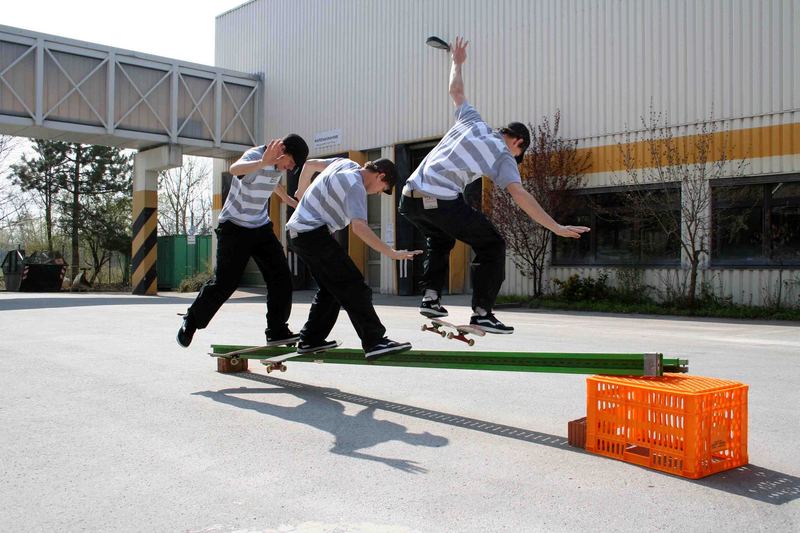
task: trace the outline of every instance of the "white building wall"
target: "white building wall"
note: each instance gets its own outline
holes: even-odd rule
[[[609,135],[637,127],[650,106],[667,113],[671,123],[688,126],[713,116],[733,120],[732,127],[740,128],[796,121],[800,103],[800,28],[800,3],[796,0],[345,0],[255,0],[217,17],[216,65],[265,75],[266,135],[274,137],[290,130],[312,139],[315,132],[341,128],[343,147],[358,150],[440,136],[451,124],[451,105],[447,94],[448,54],[423,45],[426,36],[438,35],[448,40],[461,33],[472,42],[465,74],[467,95],[491,125],[515,120],[532,121],[560,109],[564,136],[583,140],[584,147],[616,143]]]
[[[314,133],[341,128],[341,151],[370,149],[442,136],[452,123],[452,107],[447,92],[449,54],[423,45],[427,37],[434,34],[448,40],[462,34],[472,41],[464,74],[467,95],[490,124],[499,125],[514,119],[533,123],[560,108],[562,116],[561,136],[579,140],[579,147],[613,146],[624,140],[621,133],[641,127],[641,118],[652,109],[665,113],[677,136],[695,133],[695,125],[713,116],[721,129],[735,130],[800,123],[800,0],[254,0],[218,17],[216,29],[216,65],[264,75],[265,138],[274,138],[292,130],[308,139],[314,156]],[[707,274],[739,303],[764,303],[764,288],[776,284],[777,270],[712,269]],[[747,175],[758,175],[800,172],[800,154],[777,150],[774,155],[739,146],[747,160]],[[532,287],[509,260],[503,294],[531,294]],[[618,180],[612,171],[589,174],[588,187],[615,185]],[[548,277],[566,278],[571,273],[596,273],[600,268],[550,267]],[[753,131],[752,147],[774,144],[773,133]],[[388,262],[382,266],[383,288],[394,287],[394,272]],[[660,270],[646,270],[647,283],[657,284]]]

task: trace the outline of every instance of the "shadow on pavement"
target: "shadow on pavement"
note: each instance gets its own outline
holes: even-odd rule
[[[381,402],[374,401],[361,411],[353,415],[345,414],[343,404],[335,400],[341,393],[335,389],[319,388],[253,374],[243,374],[240,376],[280,387],[276,388],[234,388],[217,391],[203,391],[192,394],[206,397],[218,402],[307,425],[331,434],[335,439],[334,445],[329,452],[358,459],[379,462],[407,473],[416,474],[427,473],[427,469],[408,459],[384,457],[359,451],[385,442],[398,441],[415,446],[440,447],[448,444],[448,439],[427,432],[411,433],[403,426],[394,422],[374,419],[374,414],[381,406]],[[286,407],[240,397],[250,394],[287,394],[291,394],[304,401],[299,406]]]
[[[693,481],[695,484],[723,491],[767,503],[778,505],[789,503],[800,498],[800,477],[779,472],[755,465],[749,464],[742,467],[713,475],[707,478]]]
[[[426,420],[582,454],[590,453],[582,449],[569,446],[566,438],[559,436],[426,409],[347,393],[333,388],[318,387],[253,373],[230,374],[240,378],[272,385],[281,389],[251,389],[241,388],[196,393],[224,403],[311,425],[335,435],[336,443],[331,452],[355,457],[380,461],[405,471],[418,473],[427,471],[410,461],[379,458],[354,451],[360,448],[365,448],[391,440],[400,440],[414,445],[443,446],[448,443],[447,438],[434,436],[429,433],[415,434],[407,433],[404,427],[394,423],[374,420],[373,413],[378,409]],[[781,505],[800,499],[800,477],[749,464],[745,466],[697,480],[685,480],[691,483],[770,504]],[[283,407],[238,398],[229,394],[266,393],[271,392],[290,393],[307,401],[299,407]],[[333,399],[369,407],[354,416],[343,415],[344,407]],[[668,474],[648,469],[652,472],[673,477]]]
[[[92,295],[71,294],[63,296],[54,297],[6,298],[0,299],[0,312],[7,311],[77,307],[125,305],[131,305],[176,304],[185,303],[187,307],[191,304],[191,300],[177,297],[147,296],[118,296],[100,297]]]

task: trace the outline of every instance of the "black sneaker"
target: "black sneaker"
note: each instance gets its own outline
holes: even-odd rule
[[[496,318],[492,313],[483,316],[473,315],[470,320],[470,325],[477,326],[479,327],[488,333],[501,334],[510,334],[514,332],[514,328],[505,325]]]
[[[297,354],[308,354],[326,351],[337,347],[340,344],[336,341],[330,341],[326,340],[321,342],[315,343],[309,343],[300,341],[297,348]]]
[[[440,303],[440,299],[432,300],[423,300],[420,305],[419,310],[420,314],[428,318],[444,317],[448,316],[448,312]]]
[[[268,330],[265,331],[267,344],[270,345],[284,345],[295,344],[300,340],[300,335],[292,332],[289,328],[273,333]]]
[[[184,315],[183,321],[182,325],[179,330],[176,337],[177,343],[184,348],[188,348],[192,341],[194,333],[195,333],[197,328],[195,327],[193,322],[188,315]]]
[[[385,337],[371,348],[369,350],[365,350],[365,358],[368,360],[373,360],[383,356],[410,350],[412,346],[409,342],[402,343],[394,341],[386,337]]]

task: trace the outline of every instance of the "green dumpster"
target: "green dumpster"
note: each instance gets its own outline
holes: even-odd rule
[[[159,236],[157,240],[157,266],[158,290],[170,290],[177,289],[183,280],[198,273],[206,272],[210,269],[211,255],[211,235],[198,235],[194,236],[180,235],[172,235],[168,236]]]

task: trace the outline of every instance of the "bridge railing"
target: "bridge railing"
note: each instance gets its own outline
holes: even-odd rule
[[[160,143],[181,144],[187,154],[225,157],[262,142],[262,83],[258,76],[38,33],[0,25],[0,132],[20,136],[48,138],[58,137],[73,141],[140,149]]]

